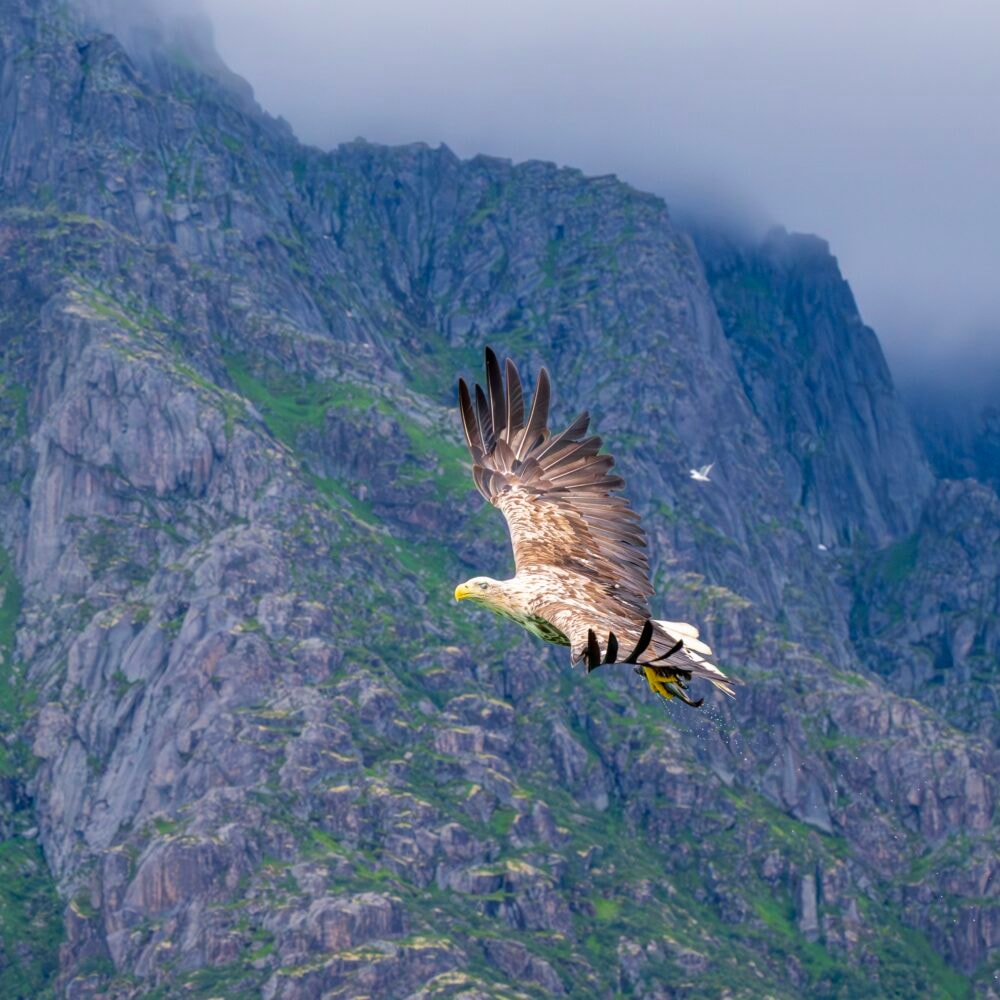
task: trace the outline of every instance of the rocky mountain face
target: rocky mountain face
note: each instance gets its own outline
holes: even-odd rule
[[[939,476],[952,479],[974,478],[1000,492],[1000,409],[994,401],[1000,396],[1000,387],[963,395],[959,389],[958,397],[945,401],[940,398],[942,393],[951,394],[938,384],[928,383],[911,388],[908,401],[916,429],[928,456]]]
[[[872,671],[885,677],[894,688],[934,705],[958,728],[980,732],[995,743],[1000,735],[1000,678],[997,671],[1000,649],[1000,500],[992,489],[973,480],[939,482],[917,530],[895,544],[872,555],[862,573],[852,620],[857,645]]]
[[[824,241],[775,229],[754,249],[729,246],[720,237],[700,236],[698,242],[720,318],[732,346],[744,391],[771,438],[778,445],[788,500],[799,508],[812,539],[832,549],[850,545],[855,539],[882,544],[910,531],[931,488],[931,474],[900,404],[874,333],[863,324],[849,287]]]
[[[135,56],[53,0],[6,0],[0,11],[0,588],[0,718],[0,981],[5,995],[92,997],[551,996],[730,997],[994,996],[999,926],[996,825],[996,498],[981,484],[935,482],[836,264],[820,241],[778,233],[753,250],[678,230],[661,201],[618,182],[544,164],[457,158],[445,148],[346,145],[326,154],[301,145],[225,77],[166,47]],[[554,377],[557,420],[590,408],[648,528],[661,614],[698,622],[741,690],[698,713],[657,702],[630,672],[572,672],[563,652],[450,600],[457,580],[510,569],[502,522],[473,493],[453,408],[456,374],[478,375],[485,342]],[[713,483],[692,483],[686,470],[714,460]]]

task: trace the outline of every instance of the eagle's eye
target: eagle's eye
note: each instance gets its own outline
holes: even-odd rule
[[[489,589],[488,588],[488,584],[485,582],[480,582],[478,585],[480,589],[485,590]]]

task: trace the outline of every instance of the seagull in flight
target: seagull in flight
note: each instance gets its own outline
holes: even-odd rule
[[[710,482],[709,474],[715,463],[714,462],[696,469],[690,470],[690,476],[692,480],[699,482]]]

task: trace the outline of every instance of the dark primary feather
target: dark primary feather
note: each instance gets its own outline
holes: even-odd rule
[[[480,435],[485,453],[491,453],[495,444],[494,428],[489,404],[481,386],[476,384],[475,389],[476,407],[480,431]]]
[[[524,414],[523,391],[519,375],[513,361],[508,358],[505,362],[506,384],[507,400],[506,398],[507,425],[506,440],[511,443],[511,435],[522,429],[524,425]]]
[[[528,457],[532,449],[544,440],[543,435],[548,433],[547,426],[550,392],[549,377],[547,371],[543,366],[540,372],[527,424],[520,437],[517,448],[517,459],[522,460]]]
[[[491,351],[486,354],[486,366],[492,426],[499,437],[505,435],[507,426],[506,397],[500,367],[495,354]]]
[[[458,388],[459,392],[460,410],[466,442],[475,464],[481,459],[483,454],[482,440],[480,435],[476,413],[473,407],[468,387],[464,379],[459,379]]]

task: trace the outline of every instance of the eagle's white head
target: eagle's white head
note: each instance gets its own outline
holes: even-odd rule
[[[458,585],[455,591],[455,600],[469,599],[481,605],[492,606],[498,603],[498,598],[502,601],[503,589],[501,582],[487,577],[475,577]]]
[[[515,579],[502,581],[486,577],[475,577],[455,587],[455,600],[468,600],[497,614],[514,620],[523,624],[526,616],[523,600],[524,596]]]
[[[523,623],[526,613],[523,604],[524,596],[515,579],[502,581],[486,577],[475,577],[455,587],[455,600],[468,600],[495,613]]]

